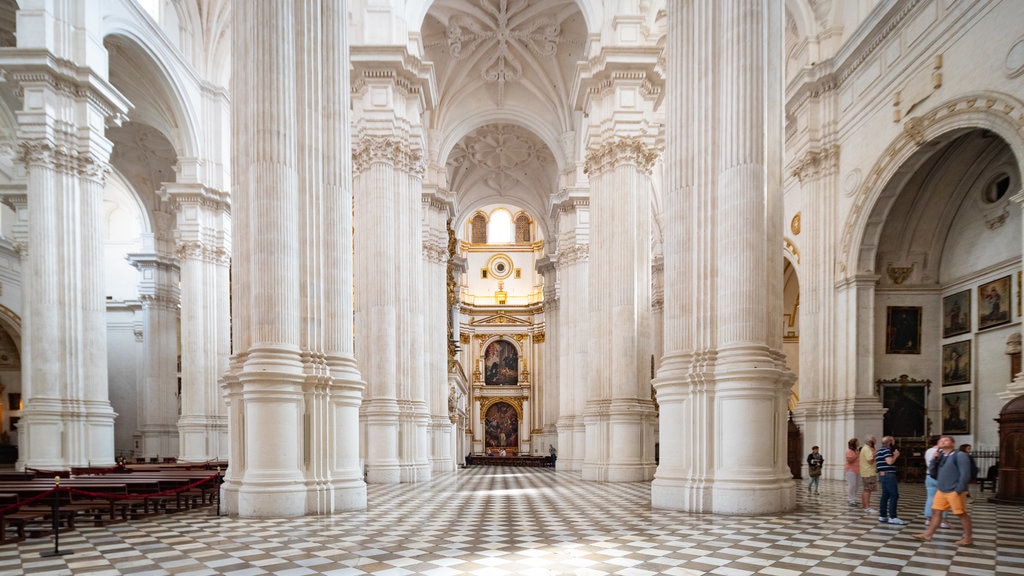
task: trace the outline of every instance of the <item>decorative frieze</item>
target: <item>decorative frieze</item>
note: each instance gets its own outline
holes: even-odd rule
[[[631,136],[623,138],[615,138],[598,147],[591,149],[587,154],[584,172],[589,175],[596,175],[626,164],[634,164],[642,173],[651,174],[654,165],[660,156],[659,152],[640,137]]]

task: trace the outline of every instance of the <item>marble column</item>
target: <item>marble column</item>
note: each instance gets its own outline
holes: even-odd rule
[[[660,464],[651,488],[653,507],[728,514],[762,514],[790,510],[796,502],[786,460],[787,399],[794,376],[786,369],[781,351],[782,253],[781,207],[782,93],[782,5],[762,0],[732,0],[714,3],[685,0],[668,5],[665,220],[664,277],[665,353],[655,384],[660,410]]]
[[[114,464],[114,416],[108,395],[103,190],[112,144],[103,136],[108,122],[123,115],[130,105],[98,74],[106,72],[74,64],[72,55],[52,56],[31,61],[45,64],[9,62],[5,67],[7,81],[17,84],[22,96],[22,109],[18,111],[18,144],[27,182],[27,241],[23,243],[23,294],[31,294],[23,309],[22,390],[24,405],[19,429],[19,467],[62,469],[80,466],[106,466]],[[90,25],[80,30],[83,41],[92,40]]]
[[[228,302],[221,296],[229,293],[228,272],[230,265],[230,204],[226,193],[195,183],[166,183],[160,191],[164,199],[173,203],[176,213],[176,247],[181,279],[181,412],[177,422],[179,437],[179,460],[187,462],[201,462],[218,459],[227,460],[229,455],[226,407],[218,381],[226,369],[230,351]]]
[[[423,180],[426,170],[422,114],[431,100],[430,72],[415,66],[413,58],[397,58],[365,47],[353,53],[354,82],[352,88],[354,131],[352,158],[354,167],[356,350],[367,385],[361,414],[366,435],[362,447],[368,483],[416,482],[430,479],[432,473],[430,432],[433,424],[429,386],[442,384],[430,377],[431,354],[439,354],[440,348],[429,349],[432,341],[443,347],[447,323],[429,310],[443,312],[445,285],[438,269],[424,270]],[[428,326],[434,336],[426,337]],[[438,248],[428,243],[427,250]]]
[[[586,442],[586,427],[584,422],[589,378],[589,346],[590,324],[588,292],[590,203],[588,189],[577,188],[564,190],[552,205],[552,218],[557,224],[556,253],[555,264],[560,295],[557,314],[558,334],[552,337],[554,352],[560,359],[557,376],[559,388],[557,430],[558,467],[565,470],[579,471],[583,464]]]
[[[654,413],[651,392],[649,361],[651,350],[650,264],[651,194],[650,171],[657,156],[652,142],[640,137],[606,138],[588,154],[587,170],[590,182],[591,216],[589,298],[590,334],[590,369],[587,406],[585,411],[586,449],[582,471],[583,479],[602,481],[642,481],[651,479],[654,471]]]
[[[346,7],[326,0],[269,0],[232,6],[232,68],[234,171],[237,180],[233,206],[234,242],[232,278],[234,355],[224,379],[231,435],[231,462],[223,490],[225,510],[243,517],[278,517],[366,508],[366,493],[358,458],[358,409],[363,388],[352,348],[352,303],[349,76],[335,71],[348,69]]]
[[[423,278],[425,282],[423,293],[427,371],[425,376],[428,392],[430,418],[429,449],[432,472],[455,471],[457,454],[453,452],[455,428],[449,404],[450,388],[448,379],[449,357],[449,342],[458,335],[449,331],[451,312],[450,306],[454,306],[456,285],[449,286],[448,275],[448,265],[455,242],[454,235],[450,236],[449,221],[454,215],[454,206],[451,194],[435,186],[424,186],[422,205],[423,223]]]
[[[142,303],[141,318],[142,347],[141,354],[141,372],[138,384],[138,428],[136,434],[139,443],[135,455],[146,459],[179,455],[179,433],[177,425],[179,400],[178,379],[178,307],[180,302],[178,265],[173,258],[153,252],[128,254],[128,259],[140,272],[139,296]]]

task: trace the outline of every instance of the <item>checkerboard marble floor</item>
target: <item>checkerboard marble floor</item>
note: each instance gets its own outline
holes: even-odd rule
[[[610,484],[583,482],[578,473],[547,469],[478,467],[440,475],[432,481],[413,485],[369,485],[367,510],[330,516],[283,519],[243,519],[215,516],[212,510],[201,510],[105,527],[88,527],[61,535],[60,548],[74,554],[44,559],[39,553],[53,550],[52,536],[0,546],[0,576],[19,574],[155,575],[160,574],[253,576],[262,574],[401,575],[621,575],[625,576],[718,574],[728,576],[767,574],[778,576],[868,574],[967,575],[1024,574],[1024,508],[990,503],[976,493],[971,507],[975,525],[975,547],[957,547],[952,544],[961,535],[958,526],[940,531],[932,543],[917,542],[911,535],[922,530],[923,484],[901,484],[900,511],[908,526],[879,525],[876,516],[848,506],[842,481],[821,481],[821,495],[809,495],[802,483],[797,483],[798,509],[779,516],[737,517],[691,514],[651,509],[649,483]]]

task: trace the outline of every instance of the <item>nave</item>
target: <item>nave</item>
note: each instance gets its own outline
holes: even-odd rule
[[[901,484],[900,511],[908,526],[879,525],[875,516],[847,507],[843,482],[823,480],[821,495],[809,495],[802,483],[798,486],[796,511],[779,516],[745,517],[695,514],[651,509],[649,483],[581,483],[579,473],[540,468],[508,469],[476,467],[438,476],[428,483],[368,485],[368,508],[362,511],[287,519],[244,519],[215,516],[209,509],[156,517],[142,522],[86,528],[61,535],[60,548],[74,554],[44,559],[39,554],[53,549],[52,539],[42,538],[0,547],[0,576],[20,574],[159,575],[353,575],[364,574],[452,576],[462,574],[481,576],[577,574],[627,576],[721,574],[735,576],[766,573],[778,576],[868,574],[1024,574],[1024,508],[991,504],[973,487],[974,547],[953,547],[959,529],[941,530],[932,543],[920,543],[910,536],[922,529],[923,484]]]

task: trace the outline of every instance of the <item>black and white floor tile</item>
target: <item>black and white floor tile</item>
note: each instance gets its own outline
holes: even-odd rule
[[[39,574],[235,576],[324,574],[334,576],[362,575],[497,576],[608,575],[635,576],[712,574],[726,576],[761,574],[777,576],[866,574],[873,575],[1024,575],[1024,508],[988,503],[987,494],[975,494],[971,508],[975,524],[974,547],[957,547],[952,543],[961,536],[956,520],[927,544],[911,537],[923,529],[923,484],[901,484],[900,508],[906,527],[878,523],[876,515],[848,506],[842,481],[821,481],[821,495],[809,495],[801,483],[797,485],[798,509],[780,516],[738,517],[688,514],[651,509],[649,483],[610,484],[583,482],[578,473],[539,468],[508,469],[478,467],[442,475],[429,482],[412,485],[369,485],[367,510],[322,517],[253,520],[215,516],[212,509],[156,517],[125,524],[84,528],[60,535],[60,549],[74,552],[60,557],[40,557],[55,546],[51,536],[0,546],[0,576]]]

